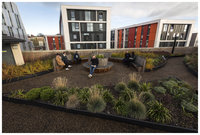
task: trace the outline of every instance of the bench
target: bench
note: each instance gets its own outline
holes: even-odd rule
[[[57,59],[53,58],[53,67],[54,71],[59,71],[63,69],[65,67],[63,66],[58,65],[56,60]]]
[[[133,67],[135,67],[138,72],[144,72],[145,70],[146,62],[146,58],[140,56],[136,56],[135,61],[130,63]]]

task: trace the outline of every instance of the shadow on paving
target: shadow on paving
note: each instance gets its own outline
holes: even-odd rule
[[[79,133],[84,132],[99,132],[103,133],[116,132],[165,132],[163,131],[157,130],[129,124],[119,122],[108,120],[98,118],[90,117],[82,115],[74,114],[46,109],[38,107],[25,105],[17,104],[12,103],[3,101],[3,112],[2,127],[3,133],[14,133],[12,132],[19,133],[39,133],[41,132],[45,133],[60,132],[66,133],[68,132],[72,133],[79,132]]]

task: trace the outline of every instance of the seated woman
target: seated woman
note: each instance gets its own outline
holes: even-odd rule
[[[125,57],[123,60],[123,63],[128,66],[129,66],[130,62],[129,58],[131,57],[130,53],[127,51],[126,50]]]
[[[69,70],[68,65],[68,64],[63,62],[62,60],[62,56],[61,58],[60,54],[57,53],[56,56],[56,61],[59,66],[64,66],[66,70]]]
[[[90,68],[90,74],[88,76],[90,79],[92,76],[92,75],[97,67],[99,63],[98,58],[97,59],[95,55],[93,56],[92,56]]]
[[[80,64],[81,63],[81,59],[77,51],[76,52],[74,55],[74,61],[75,63],[79,63]]]

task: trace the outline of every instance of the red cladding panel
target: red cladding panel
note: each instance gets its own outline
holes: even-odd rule
[[[135,28],[129,28],[128,41],[128,48],[133,48],[134,41],[135,33]]]
[[[148,30],[148,25],[145,25],[143,29],[143,34],[142,47],[145,47],[146,45],[147,32]]]

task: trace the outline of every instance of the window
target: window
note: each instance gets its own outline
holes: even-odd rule
[[[75,20],[75,11],[71,11],[71,20]]]
[[[14,12],[13,7],[11,1],[10,4],[11,7],[13,13]]]
[[[55,38],[53,38],[53,41],[55,41]]]
[[[99,21],[103,21],[103,13],[101,11],[98,16],[99,20]]]
[[[168,27],[167,23],[166,25],[165,23],[163,27],[163,32],[166,32]]]
[[[77,48],[80,49],[80,44],[77,44]]]
[[[91,19],[91,12],[89,11],[85,11],[85,19],[86,21],[90,21]]]
[[[93,29],[93,23],[87,23],[87,31],[91,31],[92,33]]]
[[[72,31],[79,31],[79,24],[77,23],[72,23]]]
[[[18,28],[22,28],[21,27],[18,15],[15,14],[16,21],[18,26]]]
[[[187,30],[188,25],[185,25],[184,28],[184,32],[188,31]]]
[[[99,31],[103,31],[103,24],[99,24]]]
[[[77,35],[75,34],[73,34],[73,39],[77,39]]]
[[[5,10],[6,8],[5,2],[2,2],[2,5]]]
[[[170,32],[173,32],[174,30],[174,25],[171,25],[170,30]]]
[[[62,47],[61,49],[61,44],[60,37],[58,37],[59,44],[59,48],[61,51]]]
[[[150,32],[150,26],[152,25],[148,25],[148,29],[147,34],[148,36]]]
[[[5,19],[3,13],[2,15],[2,24],[5,25],[6,25]]]
[[[146,41],[146,47],[148,47],[148,45],[149,41],[147,39]]]

